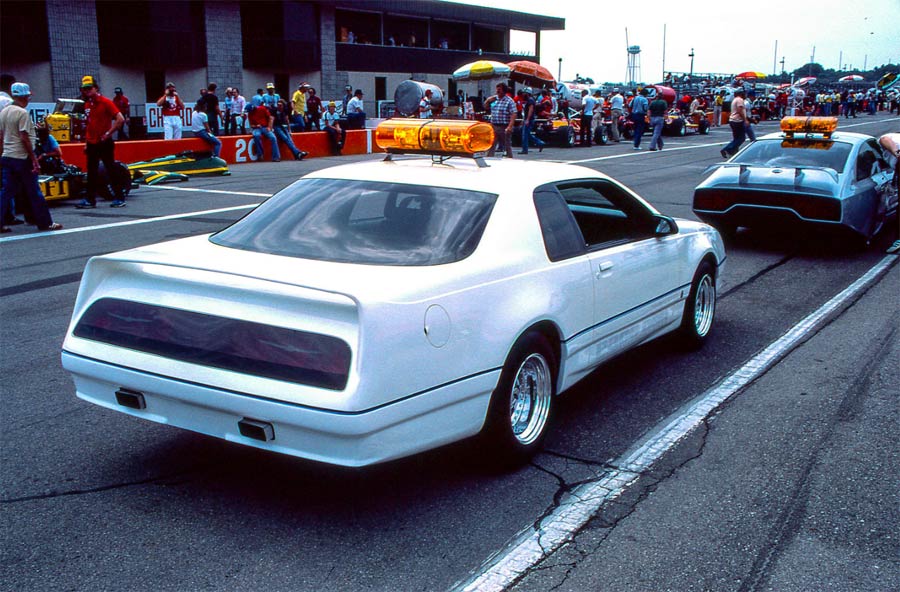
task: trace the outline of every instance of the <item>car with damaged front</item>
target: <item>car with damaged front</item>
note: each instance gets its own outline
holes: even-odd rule
[[[376,142],[390,153],[387,159],[327,168],[304,176],[222,231],[91,258],[86,267],[62,352],[63,365],[73,376],[78,397],[106,408],[267,450],[345,466],[362,466],[397,458],[477,435],[487,455],[519,463],[539,449],[549,427],[555,398],[612,356],[673,331],[690,347],[700,346],[712,330],[725,253],[720,234],[703,223],[665,217],[624,185],[591,169],[564,164],[482,158],[494,138],[489,124],[465,121],[387,120],[376,131]]]
[[[856,240],[869,241],[897,214],[897,191],[892,182],[894,173],[882,148],[874,137],[858,133],[837,131],[837,117],[785,117],[781,122],[782,131],[766,135],[747,145],[728,161],[711,167],[712,173],[696,187],[693,198],[693,210],[700,219],[714,225],[725,234],[732,233],[739,227],[759,227],[791,232],[802,229],[848,236]]]

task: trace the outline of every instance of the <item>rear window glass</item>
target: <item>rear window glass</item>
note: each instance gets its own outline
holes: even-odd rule
[[[223,246],[293,257],[339,262],[407,266],[421,266],[443,264],[460,260],[471,254],[479,242],[497,197],[493,194],[455,189],[394,183],[327,179],[303,179],[275,195],[232,226],[212,236],[210,241]]]
[[[846,143],[833,141],[784,141],[780,139],[755,141],[731,161],[742,164],[770,167],[824,167],[832,169],[839,173],[843,173],[852,146]]]

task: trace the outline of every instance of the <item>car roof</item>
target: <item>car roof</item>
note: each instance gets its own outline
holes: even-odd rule
[[[869,135],[852,132],[835,131],[832,135],[830,139],[834,141],[847,143],[856,145],[875,138]],[[798,133],[792,138],[796,141],[801,141],[805,139],[812,141],[823,141],[822,134],[815,134],[808,138],[803,134]],[[779,131],[762,136],[759,140],[781,140],[786,139],[784,132]]]
[[[605,175],[589,168],[569,164],[541,162],[512,159],[485,158],[486,167],[479,167],[475,159],[459,157],[446,160],[442,163],[432,161],[431,156],[395,156],[390,160],[382,159],[327,168],[309,174],[304,178],[333,178],[353,180],[361,180],[447,187],[498,194],[517,189],[532,189],[543,184],[572,179],[594,178],[609,179]]]

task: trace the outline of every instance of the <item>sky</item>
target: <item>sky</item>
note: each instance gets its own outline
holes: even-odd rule
[[[459,2],[566,18],[566,31],[541,33],[541,63],[557,77],[561,66],[562,80],[572,80],[576,74],[592,78],[597,82],[625,81],[628,62],[626,46],[640,45],[640,80],[650,83],[661,81],[664,62],[666,71],[687,72],[691,70],[690,52],[694,52],[693,69],[695,73],[736,73],[752,70],[766,73],[781,72],[781,58],[788,73],[812,61],[826,68],[867,69],[889,63],[900,63],[900,0],[831,0],[742,2],[743,16],[734,24],[730,17],[732,2],[708,2],[692,4],[675,0],[640,0],[635,3],[601,0],[594,2],[550,2],[542,0],[453,0]],[[520,40],[513,36],[512,51]]]

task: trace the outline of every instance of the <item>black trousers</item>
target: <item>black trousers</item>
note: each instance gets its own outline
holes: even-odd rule
[[[85,151],[87,158],[87,192],[86,199],[92,204],[96,204],[96,199],[99,182],[99,163],[102,161],[110,179],[112,181],[115,160],[114,155],[114,142],[111,138],[95,144],[87,143],[85,147]],[[122,187],[113,187],[116,199],[123,199]]]

